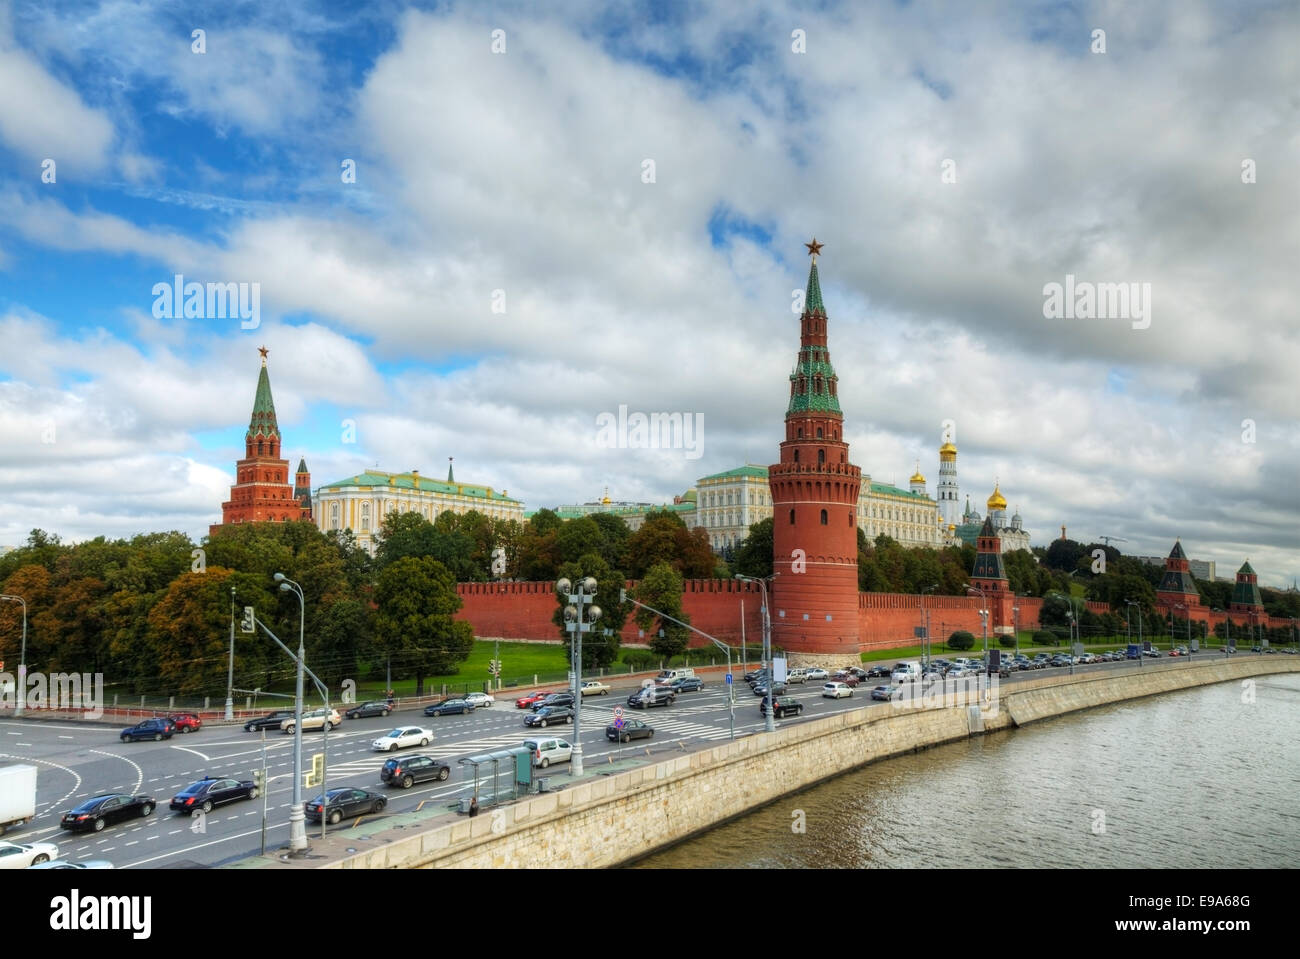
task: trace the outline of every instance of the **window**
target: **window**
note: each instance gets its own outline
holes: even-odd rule
[[[797,448],[794,452],[793,457],[796,464],[799,462],[799,451]]]
[[[819,426],[816,431],[816,438],[823,438],[823,428]]]
[[[789,525],[795,525],[795,511],[792,507],[789,512]]]
[[[826,509],[822,509],[820,512],[820,521],[821,525],[828,525],[828,513]]]
[[[822,467],[825,463],[825,449],[818,449],[818,465]]]
[[[854,515],[852,510],[848,510],[848,519],[849,525],[851,528],[854,524]]]
[[[361,532],[368,533],[370,529],[370,504],[364,502],[361,506]]]
[[[340,508],[338,503],[333,503],[330,508],[331,524],[331,529],[336,531],[340,529]]]

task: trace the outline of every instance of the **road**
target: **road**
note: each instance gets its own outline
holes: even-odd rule
[[[12,841],[38,839],[57,842],[65,860],[108,859],[118,868],[216,864],[256,854],[260,847],[262,799],[235,802],[216,809],[201,822],[171,813],[166,804],[189,783],[207,775],[250,780],[263,750],[262,733],[245,733],[239,725],[210,724],[198,732],[159,742],[120,743],[117,727],[84,722],[43,721],[38,718],[0,720],[0,762],[27,762],[38,766],[37,819],[5,836]],[[527,729],[522,723],[527,711],[514,707],[514,698],[531,690],[498,692],[496,704],[468,715],[425,717],[419,709],[397,712],[388,717],[346,721],[328,736],[328,785],[351,785],[386,794],[389,814],[412,811],[422,804],[445,808],[472,791],[472,782],[462,781],[461,757],[520,745],[527,738],[551,734],[572,741],[572,725]],[[583,757],[589,773],[611,755],[649,762],[668,753],[707,746],[730,738],[725,688],[720,675],[708,673],[703,691],[681,694],[673,705],[640,710],[625,707],[626,685],[583,701]],[[152,816],[109,826],[101,833],[69,833],[58,826],[60,815],[86,798],[106,792],[149,793],[159,806]],[[292,787],[292,737],[276,731],[264,735],[269,792],[267,796],[267,848],[274,849],[286,844]],[[382,786],[377,775],[387,757],[428,753],[452,764],[450,780],[401,790]],[[843,710],[887,706],[869,699],[871,680],[846,699],[822,698],[820,682],[790,686],[790,695],[805,705],[801,716],[777,720],[778,727],[810,721]],[[433,744],[392,754],[373,752],[370,743],[396,725],[422,725],[435,731]],[[604,737],[618,706],[655,728],[655,738],[618,746]],[[736,672],[735,734],[738,738],[764,729],[757,698]],[[304,764],[322,748],[320,732],[304,732]],[[1014,674],[1005,684],[1069,672],[1059,668]],[[1136,661],[1076,667],[1077,672],[1138,668]],[[548,772],[564,781],[568,769],[561,764]],[[303,791],[307,799],[319,794],[318,788]],[[1215,658],[1207,654],[1195,657],[1193,663]],[[1163,660],[1161,666],[1184,662]]]

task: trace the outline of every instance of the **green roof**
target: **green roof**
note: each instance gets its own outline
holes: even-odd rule
[[[806,289],[805,304],[805,309],[810,312],[816,311],[825,312],[820,286],[816,260],[812,261]]]
[[[246,439],[250,439],[259,434],[268,437],[280,437],[266,365],[263,365],[260,370],[254,406]]]
[[[1248,559],[1239,570],[1238,574],[1257,575],[1251,566]]]
[[[843,414],[837,396],[831,389],[838,379],[830,362],[828,348],[818,345],[802,346],[802,342],[808,333],[810,316],[826,317],[820,286],[815,259],[811,266],[806,292],[804,312],[801,319],[801,346],[794,371],[790,374],[791,394],[787,411],[787,419],[790,415],[810,412]]]
[[[596,513],[606,513],[616,515],[634,515],[665,511],[672,512],[688,512],[696,509],[696,504],[693,500],[677,504],[671,504],[640,506],[612,506],[606,509],[596,510],[583,510],[578,507],[556,507],[551,510],[561,519],[576,519],[590,516]],[[534,510],[524,513],[525,519],[529,519],[539,511]]]
[[[934,502],[928,495],[901,489],[891,485],[873,482],[870,485],[871,492],[880,494],[907,497],[920,501],[925,501]]]
[[[420,476],[418,488],[416,484],[416,477],[411,473],[394,474],[367,471],[352,477],[325,485],[319,490],[338,489],[356,487],[381,487],[426,492],[433,492],[479,498],[506,503],[516,503],[520,502],[488,487],[463,483],[447,483]]]
[[[710,480],[743,477],[750,477],[767,479],[769,475],[768,467],[758,466],[748,464],[741,467],[713,474],[702,478],[700,482]]]

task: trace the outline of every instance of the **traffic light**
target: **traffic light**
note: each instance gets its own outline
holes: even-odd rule
[[[626,602],[626,589],[622,587],[619,591],[619,600],[620,604]]]
[[[243,617],[241,624],[241,631],[245,633],[255,633],[254,616],[254,607],[250,606],[244,606]]]
[[[261,769],[255,769],[253,772],[253,782],[255,787],[260,790],[263,790],[265,785],[265,770]]]

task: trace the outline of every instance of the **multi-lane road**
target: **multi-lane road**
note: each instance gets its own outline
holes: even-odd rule
[[[241,725],[207,724],[201,731],[160,742],[121,743],[116,725],[52,721],[33,716],[23,720],[0,719],[0,763],[23,762],[38,766],[37,818],[4,837],[16,841],[38,839],[57,842],[64,860],[108,859],[119,868],[212,865],[256,854],[260,848],[263,799],[230,803],[203,817],[201,833],[192,818],[171,813],[166,804],[189,783],[208,775],[247,780],[261,763],[263,734],[243,732]],[[527,730],[513,699],[529,690],[498,692],[496,705],[463,716],[425,717],[420,709],[400,710],[389,717],[347,721],[328,735],[328,785],[353,785],[387,795],[389,816],[422,807],[438,813],[473,791],[460,757],[521,745],[525,739],[551,735],[573,741],[572,725]],[[640,710],[625,707],[629,686],[616,687],[606,696],[587,697],[582,706],[582,746],[589,776],[608,766],[607,757],[650,762],[666,753],[707,746],[730,738],[729,713],[722,676],[708,673],[703,691],[681,694],[673,705]],[[59,827],[61,814],[86,798],[106,792],[148,793],[158,801],[152,816],[107,827],[102,833],[69,833]],[[286,845],[292,788],[292,737],[276,731],[265,734],[267,777],[267,849]],[[451,763],[450,780],[403,790],[381,786],[378,773],[387,757],[426,753]],[[849,699],[822,698],[820,681],[790,688],[790,695],[805,705],[801,716],[776,721],[778,726],[810,721],[841,710],[888,706],[870,701],[870,685],[864,683]],[[435,730],[432,745],[389,754],[371,751],[371,742],[394,726],[414,724]],[[619,746],[605,738],[605,730],[619,707],[655,728],[655,738]],[[736,673],[735,735],[750,735],[765,728],[757,699]],[[305,763],[322,748],[320,732],[303,733]],[[1065,669],[1017,673],[1003,683],[1068,674]],[[1138,668],[1137,662],[1078,667],[1080,672]],[[547,771],[561,787],[568,778],[568,768],[564,764]],[[303,792],[310,799],[319,788]]]

